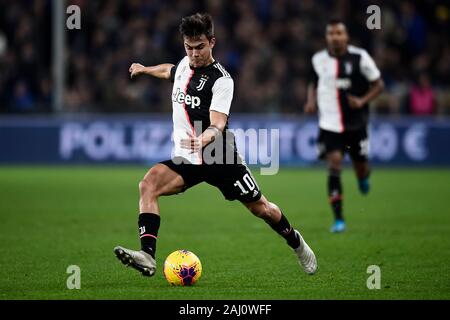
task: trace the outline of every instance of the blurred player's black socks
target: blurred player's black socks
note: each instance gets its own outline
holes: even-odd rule
[[[293,228],[290,224],[286,217],[281,212],[281,218],[279,222],[273,224],[269,223],[269,224],[273,230],[274,230],[284,238],[285,238],[289,246],[295,249],[299,247],[300,243],[300,240]]]
[[[138,222],[139,228],[139,232],[141,244],[141,249],[145,252],[149,254],[154,258],[156,253],[156,244],[157,236],[160,225],[160,216],[156,214],[150,213],[140,213]]]
[[[331,205],[334,214],[335,220],[343,220],[342,207],[342,193],[341,174],[340,170],[330,169],[328,177],[328,191],[329,201]]]

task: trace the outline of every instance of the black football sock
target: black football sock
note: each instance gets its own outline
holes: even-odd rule
[[[342,200],[342,191],[341,174],[340,170],[330,169],[328,177],[328,191],[329,201],[331,205],[334,214],[335,220],[343,220],[343,216],[342,209],[343,205]]]
[[[160,225],[160,216],[156,214],[150,213],[140,213],[138,222],[139,228],[139,232],[141,244],[141,249],[145,252],[149,254],[154,258],[156,253],[156,244],[157,236]]]
[[[289,246],[295,249],[299,247],[300,245],[300,240],[293,228],[290,224],[286,217],[281,212],[281,218],[279,222],[273,224],[269,223],[272,229],[282,236],[284,238],[285,238]]]

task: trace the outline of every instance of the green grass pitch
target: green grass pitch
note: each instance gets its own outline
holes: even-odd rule
[[[326,196],[326,174],[324,169],[282,169],[276,176],[260,176],[253,170],[263,192],[269,200],[278,204],[295,227],[299,228],[317,255],[320,270],[312,277],[301,271],[291,250],[264,222],[254,217],[240,203],[225,201],[218,190],[206,184],[199,185],[183,194],[162,198],[160,204],[162,217],[157,249],[158,271],[153,278],[145,278],[136,271],[121,264],[112,253],[115,245],[138,248],[137,224],[138,182],[148,169],[142,167],[0,167],[0,299],[450,299],[450,171],[445,169],[374,169],[372,179],[372,192],[366,197],[359,194],[352,171],[347,168],[343,175],[345,198],[344,207],[349,230],[343,234],[329,234],[332,219]],[[203,275],[194,287],[171,287],[163,277],[162,266],[165,256],[177,249],[189,249],[199,256],[203,265]],[[81,270],[81,290],[69,290],[66,286],[68,265],[78,265]],[[369,265],[378,265],[381,269],[381,290],[369,290],[366,285]]]

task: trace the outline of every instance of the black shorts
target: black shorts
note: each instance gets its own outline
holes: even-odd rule
[[[351,131],[345,131],[342,133],[338,133],[320,129],[317,146],[319,155],[319,159],[324,159],[327,154],[334,151],[341,151],[343,154],[348,153],[352,160],[360,162],[368,160],[368,150],[369,144],[367,128]]]
[[[180,175],[185,182],[184,191],[202,182],[205,182],[218,188],[227,200],[238,200],[247,203],[256,201],[261,198],[261,192],[257,183],[247,166],[244,164],[208,164],[196,165],[181,161],[166,160],[161,162]]]

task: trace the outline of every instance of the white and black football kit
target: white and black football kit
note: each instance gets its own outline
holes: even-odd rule
[[[201,182],[206,182],[218,188],[228,200],[239,200],[245,202],[257,201],[261,196],[260,190],[254,178],[236,148],[234,136],[228,130],[228,122],[221,138],[212,143],[220,143],[221,152],[211,152],[214,163],[205,158],[204,150],[194,153],[187,149],[181,148],[180,140],[189,138],[189,134],[198,136],[210,126],[210,111],[212,110],[229,115],[234,89],[234,81],[221,64],[216,61],[205,67],[194,68],[189,65],[189,60],[186,55],[177,65],[172,68],[170,78],[174,84],[172,92],[173,120],[173,135],[174,145],[172,159],[161,162],[183,177],[185,184],[185,190]]]
[[[349,153],[352,159],[358,161],[366,161],[368,154],[368,136],[367,129],[369,117],[369,108],[367,104],[359,109],[351,108],[347,98],[347,94],[359,97],[365,95],[370,87],[370,83],[380,79],[380,72],[371,56],[364,49],[349,45],[347,51],[343,56],[337,57],[331,55],[327,49],[317,52],[312,58],[312,79],[317,89],[317,101],[319,112],[319,126],[320,130],[318,141],[319,157],[323,158],[328,152],[339,150]]]

